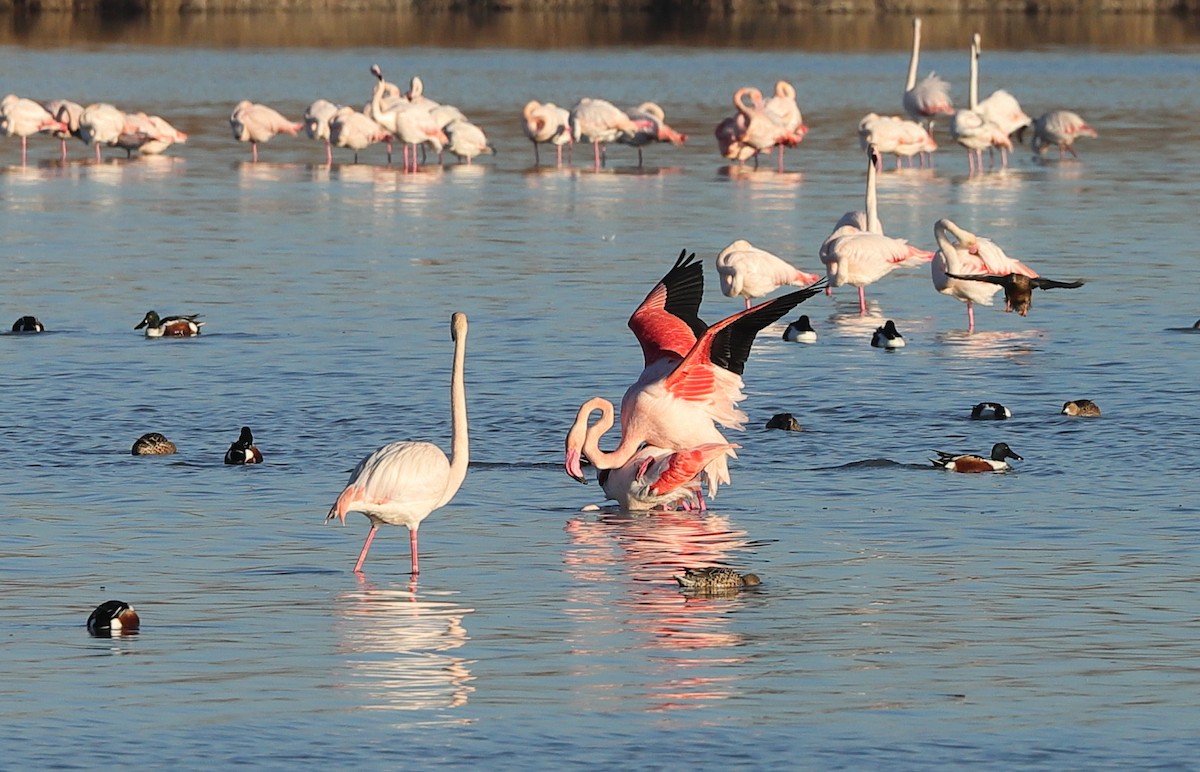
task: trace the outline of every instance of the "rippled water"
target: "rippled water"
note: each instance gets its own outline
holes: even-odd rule
[[[732,478],[709,512],[636,517],[579,511],[598,497],[561,473],[562,439],[576,405],[596,393],[616,400],[641,367],[625,318],[684,247],[706,259],[710,322],[741,307],[718,293],[711,257],[740,237],[815,271],[817,247],[841,212],[860,206],[863,164],[853,126],[867,110],[897,110],[907,57],[666,49],[539,53],[483,50],[178,51],[104,47],[89,51],[0,48],[6,90],[158,111],[192,136],[165,157],[90,163],[77,143],[62,165],[54,141],[35,137],[26,168],[12,139],[0,146],[1,307],[11,318],[36,313],[51,331],[39,336],[0,335],[6,391],[0,428],[5,525],[0,537],[2,727],[9,759],[27,765],[94,766],[109,758],[149,765],[570,766],[911,767],[960,763],[1065,768],[1194,763],[1200,674],[1195,427],[1197,407],[1195,201],[1200,56],[1069,51],[986,55],[982,91],[1008,86],[1031,113],[1070,106],[1100,130],[1075,162],[1033,164],[1024,149],[1008,172],[972,177],[947,138],[934,170],[882,174],[880,211],[889,231],[931,249],[933,221],[951,216],[1054,278],[1087,278],[1084,289],[1038,293],[1028,318],[980,308],[977,334],[966,335],[963,305],[933,292],[927,270],[900,271],[868,289],[873,314],[861,319],[851,291],[806,303],[821,338],[815,346],[784,344],[778,325],[762,334],[746,369],[748,428]],[[259,165],[228,135],[227,112],[242,97],[268,101],[296,118],[311,100],[366,101],[372,62],[424,78],[428,95],[455,103],[490,132],[501,153],[479,165],[401,173],[372,148],[358,165],[325,166],[319,145],[285,136],[263,146]],[[353,463],[383,442],[412,438],[448,443],[449,314],[459,309],[471,317],[467,367],[473,466],[457,498],[422,527],[422,576],[410,584],[404,530],[383,528],[360,579],[350,571],[368,524],[355,514],[344,529],[321,522]],[[535,167],[516,115],[529,97],[569,104],[587,94],[631,104],[653,96],[691,140],[685,148],[650,147],[640,171],[630,148],[613,148],[608,169]],[[735,86],[794,79],[811,133],[779,171],[723,168],[710,133]],[[684,598],[670,579],[681,567],[717,563],[760,573],[764,586],[733,598]],[[931,450],[984,450],[1003,439],[1026,458],[1007,476],[954,476],[928,467]],[[132,602],[144,618],[139,636],[89,639],[82,625],[93,606],[111,597]],[[147,309],[205,315],[205,335],[191,341],[148,341],[132,329]],[[259,468],[224,467],[221,457],[243,423],[252,426],[267,462]],[[173,457],[131,459],[127,449],[144,431],[162,431],[181,448]],[[896,319],[909,347],[889,354],[867,345],[881,319]],[[965,55],[933,51],[924,64],[964,85]],[[1006,423],[967,421],[971,404],[1001,400],[1016,414]],[[1058,407],[1079,396],[1099,402],[1102,419],[1067,419]],[[759,429],[771,414],[788,410],[806,427],[797,435]]]

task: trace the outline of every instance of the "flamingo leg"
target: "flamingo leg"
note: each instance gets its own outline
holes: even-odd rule
[[[326,143],[327,159],[327,165],[332,165],[332,159],[331,144],[327,139]]]
[[[867,304],[865,298],[865,288],[861,286],[858,289],[859,294],[860,306],[860,314],[866,315],[867,311]]]
[[[600,143],[594,141],[593,145],[594,149],[594,168],[599,171],[601,164]]]
[[[26,157],[27,137],[22,136],[22,166],[26,166]]]
[[[392,163],[393,149],[393,144],[390,138],[386,141],[387,155],[387,161],[389,165]]]
[[[536,140],[531,140],[533,146],[535,157],[535,166],[540,165],[540,161],[539,154],[538,144]]]
[[[414,527],[410,532],[411,567],[411,574],[415,576],[419,574],[418,553],[418,531]]]
[[[102,160],[100,146],[98,142],[95,145],[95,150],[96,160],[98,164]]]
[[[362,548],[354,569],[354,573],[361,573],[361,569],[367,555],[370,546],[376,534],[377,529],[377,525],[373,523]]]
[[[968,325],[968,332],[973,334],[975,326],[973,308],[973,302],[968,300],[967,303]]]
[[[752,303],[750,298],[746,296],[745,301],[745,305],[746,309],[752,308],[751,307]]]

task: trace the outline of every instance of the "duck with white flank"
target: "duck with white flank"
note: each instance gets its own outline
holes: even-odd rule
[[[149,310],[139,324],[135,326],[135,330],[145,328],[145,336],[149,338],[172,337],[192,337],[200,334],[200,327],[206,323],[198,321],[199,315],[192,315],[160,317],[155,310]]]
[[[795,321],[788,325],[781,337],[786,341],[791,342],[812,344],[816,342],[817,338],[817,334],[812,326],[808,315],[802,315]]]
[[[262,463],[263,459],[262,454],[254,444],[254,440],[251,429],[244,425],[241,429],[239,439],[232,443],[224,457],[224,463],[228,465],[245,465]]]
[[[1012,414],[1010,410],[1002,404],[995,402],[981,402],[974,406],[971,413],[971,418],[977,420],[1002,420],[1010,418]]]
[[[1000,472],[1007,471],[1012,468],[1005,459],[1024,460],[1021,456],[1017,454],[1004,442],[994,444],[989,458],[973,454],[953,454],[940,451],[934,451],[939,457],[931,460],[935,467],[945,469],[949,471],[965,473]]]
[[[872,347],[891,349],[900,348],[906,346],[905,341],[892,320],[888,320],[883,326],[877,328],[874,332],[871,343]]]
[[[86,622],[89,633],[96,637],[111,637],[117,635],[136,633],[140,625],[140,619],[138,615],[130,605],[122,601],[110,600],[99,605],[91,614]]]

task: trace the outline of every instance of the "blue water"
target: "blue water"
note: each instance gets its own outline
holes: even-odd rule
[[[866,111],[898,111],[906,55],[819,55],[669,49],[537,53],[481,50],[219,51],[101,47],[47,51],[0,48],[5,91],[157,111],[192,137],[160,158],[92,160],[77,142],[61,165],[56,141],[35,136],[25,168],[15,139],[0,144],[0,320],[36,313],[51,332],[0,338],[6,396],[0,414],[0,590],[0,737],[12,764],[92,768],[116,760],[151,766],[571,767],[908,768],[956,765],[1071,768],[1190,767],[1200,750],[1200,602],[1197,595],[1197,406],[1195,204],[1200,55],[1061,50],[984,55],[982,92],[1007,86],[1033,115],[1062,106],[1080,112],[1101,134],[1079,142],[1080,162],[1034,164],[1023,148],[1009,170],[974,176],[943,131],[935,169],[882,174],[879,207],[888,232],[933,249],[932,222],[950,216],[1055,279],[1086,278],[1083,289],[1038,292],[1028,318],[982,307],[968,336],[963,304],[933,291],[927,269],[900,270],[868,289],[869,317],[846,289],[804,304],[820,335],[816,346],[783,343],[780,324],[761,334],[745,372],[749,426],[727,487],[707,512],[638,516],[579,511],[600,497],[561,473],[563,438],[577,406],[593,394],[617,399],[642,366],[626,317],[685,247],[706,260],[709,322],[742,307],[719,294],[711,258],[738,237],[816,271],[818,246],[842,212],[861,206],[863,165],[853,129]],[[314,98],[365,103],[375,60],[459,107],[489,132],[500,153],[471,168],[449,165],[406,176],[372,147],[356,167],[304,138],[280,137],[261,147],[259,165],[229,135],[227,113],[243,97],[269,102],[295,119]],[[406,532],[384,527],[359,578],[351,570],[368,522],[321,523],[357,460],[386,441],[427,438],[449,449],[449,314],[461,309],[472,321],[466,358],[473,466],[460,493],[421,528],[422,575],[410,584]],[[648,148],[640,171],[631,148],[612,148],[607,170],[595,174],[582,147],[568,168],[534,167],[518,111],[530,97],[568,105],[588,94],[627,104],[655,97],[688,145]],[[811,133],[779,171],[724,168],[711,135],[737,85],[768,87],[778,76],[794,80]],[[684,567],[714,563],[757,572],[764,586],[733,598],[685,598],[670,579]],[[999,440],[1025,456],[1011,475],[957,476],[931,469],[932,450],[985,450]],[[144,620],[140,635],[94,640],[83,627],[91,608],[110,597],[132,602]],[[204,315],[204,335],[191,341],[148,341],[132,329],[148,309]],[[267,459],[261,467],[225,467],[221,456],[245,423]],[[162,431],[181,449],[175,457],[131,458],[128,447],[145,431]],[[933,51],[921,60],[965,90],[965,55]],[[898,353],[870,348],[870,331],[891,317],[909,341]],[[991,398],[1013,409],[1009,422],[970,422],[970,406]],[[1062,402],[1086,396],[1103,407],[1099,420],[1059,416]],[[792,411],[805,427],[798,435],[760,429],[775,412]]]

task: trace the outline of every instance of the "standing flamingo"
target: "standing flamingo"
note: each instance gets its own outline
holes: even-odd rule
[[[346,512],[360,511],[371,520],[371,527],[357,561],[354,571],[359,574],[380,523],[405,526],[410,530],[411,572],[414,577],[419,573],[418,550],[418,530],[421,523],[433,510],[443,507],[455,496],[465,478],[468,465],[468,425],[464,377],[465,348],[468,326],[466,314],[459,312],[452,315],[451,334],[455,344],[451,385],[452,429],[451,458],[447,458],[441,449],[429,442],[397,442],[381,447],[358,464],[345,487],[328,513],[326,520],[338,517],[344,525]]]
[[[571,111],[571,123],[573,140],[579,142],[586,141],[593,144],[594,151],[594,168],[600,170],[604,160],[603,145],[617,141],[624,135],[635,135],[638,130],[636,123],[622,111],[607,100],[583,97]]]
[[[750,308],[753,298],[764,297],[784,285],[807,286],[819,281],[819,275],[803,272],[770,252],[757,248],[743,238],[733,242],[719,253],[716,259],[716,265],[720,278],[722,293],[728,297],[745,297],[745,308]]]
[[[466,120],[457,120],[448,124],[444,130],[449,141],[446,148],[461,160],[465,158],[468,165],[472,164],[472,159],[479,155],[494,154],[495,150],[480,127]]]
[[[675,130],[666,123],[665,112],[656,102],[644,102],[637,107],[626,109],[626,115],[636,123],[637,131],[632,134],[623,134],[618,138],[618,142],[636,147],[638,152],[638,167],[643,165],[642,147],[652,142],[669,142],[674,145],[681,146],[686,142],[688,136]]]
[[[332,146],[330,121],[339,110],[339,106],[325,99],[317,99],[306,108],[303,117],[304,128],[308,138],[323,141],[326,148],[326,164],[332,164]]]
[[[354,153],[354,163],[358,163],[358,152],[372,144],[390,139],[388,132],[373,119],[349,106],[338,108],[329,121],[329,142],[334,146],[351,149]]]
[[[769,150],[779,144],[796,144],[795,135],[788,131],[782,119],[775,113],[767,109],[761,91],[752,87],[744,87],[735,92],[734,99],[735,105],[745,118],[745,126],[739,138],[740,142],[753,148],[756,154]]]
[[[864,219],[857,213],[848,213],[840,220],[835,230],[822,246],[821,259],[825,264],[830,287],[848,285],[858,287],[861,314],[867,313],[865,286],[874,283],[899,267],[915,267],[932,259],[933,253],[909,245],[905,240],[884,236],[877,209],[876,176],[880,158],[873,145],[867,152],[868,161]]]
[[[1006,163],[1007,151],[1013,148],[1007,132],[978,110],[978,69],[979,49],[973,40],[970,50],[968,107],[955,112],[950,125],[950,132],[955,141],[968,150],[969,174],[982,173],[982,149],[1000,147],[1002,155],[1002,161]]]
[[[975,108],[985,119],[994,124],[1010,138],[1015,134],[1019,141],[1023,141],[1023,131],[1033,125],[1031,117],[1024,112],[1019,103],[1008,91],[1001,89],[995,91],[985,99],[979,101]],[[975,32],[973,39],[977,61],[981,53],[981,35]],[[1001,146],[1001,167],[1007,166],[1008,148]],[[978,79],[977,67],[974,78]]]
[[[908,158],[911,167],[912,156],[923,153],[928,154],[936,151],[938,147],[932,136],[919,123],[896,116],[881,116],[875,113],[869,113],[859,123],[858,132],[860,139],[860,147],[865,151],[870,145],[874,145],[880,155],[891,154],[896,158],[896,168],[899,169],[903,158]]]
[[[80,139],[80,119],[83,109],[81,105],[72,101],[63,99],[47,101],[43,106],[58,120],[63,123],[66,129],[53,131],[54,136],[60,139],[60,157],[64,162],[67,157],[67,139],[73,136]]]
[[[781,80],[776,82],[773,96],[765,101],[765,109],[779,119],[787,134],[779,144],[779,170],[783,171],[783,158],[785,146],[793,146],[802,141],[809,129],[804,123],[802,115],[796,99],[797,93],[795,87],[787,81]]]
[[[136,132],[123,111],[109,103],[94,103],[85,107],[80,116],[80,137],[87,145],[94,145],[96,161],[102,161],[101,145],[116,146],[122,135]]]
[[[949,84],[932,72],[918,84],[917,77],[919,66],[921,27],[921,18],[913,19],[913,41],[907,78],[902,100],[905,111],[912,119],[923,123],[931,136],[933,131],[933,122],[938,114],[953,114],[954,108],[949,95]]]
[[[974,332],[974,304],[992,305],[994,295],[1002,289],[1001,285],[983,281],[954,278],[951,274],[962,276],[988,274],[996,276],[1019,274],[1036,279],[1037,272],[1015,259],[1010,257],[994,242],[963,229],[949,219],[940,219],[935,223],[934,233],[939,249],[931,264],[931,276],[934,287],[940,293],[954,297],[967,303],[968,332]]]
[[[234,108],[230,116],[230,124],[234,138],[241,142],[250,142],[252,147],[252,161],[257,162],[257,145],[268,141],[277,134],[284,133],[294,136],[304,128],[304,123],[291,121],[271,107],[242,99]]]
[[[1083,118],[1076,113],[1065,110],[1055,110],[1044,114],[1035,121],[1032,144],[1035,151],[1041,156],[1050,145],[1058,146],[1058,158],[1062,158],[1064,149],[1068,150],[1074,158],[1079,158],[1073,147],[1073,143],[1080,137],[1098,137],[1097,132],[1085,122]]]
[[[68,131],[68,127],[40,104],[32,100],[9,94],[0,101],[0,132],[7,136],[17,136],[21,137],[22,157],[22,166],[27,163],[27,139],[30,135],[45,132],[61,132]]]
[[[563,145],[567,145],[569,153],[573,141],[572,136],[570,112],[552,103],[540,103],[534,99],[525,104],[523,111],[523,131],[533,144],[535,155],[535,165],[539,165],[538,144],[548,142],[556,146],[557,165],[561,166]]]
[[[448,138],[431,113],[429,107],[409,102],[385,102],[384,98],[391,84],[385,81],[380,67],[376,64],[371,66],[371,73],[377,78],[368,115],[403,144],[405,171],[418,171],[417,146],[434,140],[442,146],[449,144]],[[437,106],[432,100],[428,100],[428,105]],[[389,149],[389,163],[392,156]],[[418,84],[420,79],[414,78]]]

